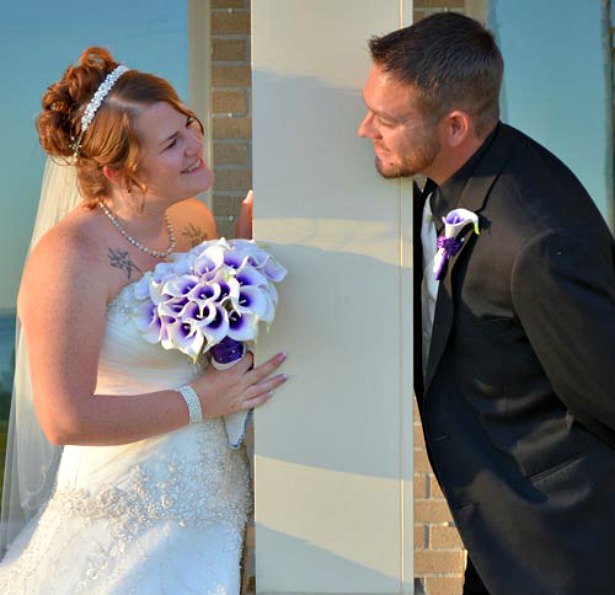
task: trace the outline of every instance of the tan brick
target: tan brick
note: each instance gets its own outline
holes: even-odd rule
[[[249,0],[211,0],[211,5],[212,9],[219,9],[238,8],[242,9],[249,8]]]
[[[221,196],[214,193],[213,200],[213,209],[217,216],[224,217],[232,216],[234,217],[238,215],[241,203],[247,191],[246,192],[240,193],[235,193],[231,196]]]
[[[246,143],[214,143],[213,153],[214,157],[214,163],[216,166],[221,165],[227,165],[231,164],[236,165],[248,165],[248,147]]]
[[[428,458],[426,450],[422,449],[414,449],[414,468],[415,472],[423,473],[427,473],[432,471]]]
[[[429,496],[432,498],[445,499],[444,494],[434,474],[430,472],[429,477]]]
[[[424,435],[422,430],[422,426],[419,424],[414,424],[413,429],[413,435],[414,449],[418,448],[425,449],[425,442]]]
[[[213,212],[215,213],[218,236],[229,238],[235,237],[235,233],[236,219],[238,215],[241,202],[245,195],[245,193],[234,196],[219,196],[214,193],[213,200]]]
[[[251,67],[248,65],[228,65],[218,64],[212,66],[212,85],[215,87],[247,87],[251,85]]]
[[[448,523],[452,522],[451,514],[446,501],[442,500],[426,499],[428,500],[415,499],[414,504],[414,520],[418,523],[422,522],[431,524],[438,523]]]
[[[213,36],[222,35],[250,35],[251,31],[251,16],[249,12],[239,11],[230,12],[226,11],[213,11],[211,17],[211,31]]]
[[[234,220],[230,221],[216,219],[217,231],[218,237],[229,238],[233,238],[236,234],[235,232],[236,224]]]
[[[214,139],[251,139],[252,131],[252,123],[250,118],[221,118],[213,117],[213,135]]]
[[[415,10],[423,8],[438,8],[449,9],[458,8],[463,9],[465,6],[465,0],[415,0],[413,6]]]
[[[232,113],[244,115],[247,111],[247,107],[245,93],[242,91],[218,91],[214,90],[212,94],[212,105],[214,114],[227,113]]]
[[[254,547],[255,543],[255,530],[253,526],[248,526],[246,529],[245,540],[246,546],[252,548]]]
[[[449,525],[432,525],[428,527],[429,535],[429,548],[434,549],[442,548],[445,549],[463,549],[463,544],[456,527]]]
[[[462,592],[463,584],[463,575],[459,575],[452,577],[434,577],[428,576],[423,578],[423,584],[426,592],[430,595],[458,595]]]
[[[226,170],[216,168],[215,171],[216,176],[215,187],[217,192],[246,192],[252,187],[252,173],[251,169],[238,169]]]
[[[427,550],[415,550],[414,555],[414,570],[416,575],[433,574],[457,574],[462,572],[464,561],[464,557],[462,551],[451,551],[441,550],[437,551]]]
[[[427,532],[426,526],[422,524],[415,524],[414,529],[414,549],[424,549],[428,547]]]
[[[420,424],[420,417],[417,400],[415,396],[413,399],[413,418],[415,422],[419,422]]]
[[[419,10],[415,10],[413,14],[413,23],[415,23],[430,15],[438,13],[445,11],[440,8],[431,8],[429,9]]]
[[[424,473],[414,473],[414,498],[427,498],[429,495],[428,488],[429,490],[428,481],[428,475]]]
[[[249,56],[248,53],[248,41],[244,39],[227,39],[221,38],[212,40],[212,61],[247,61]]]

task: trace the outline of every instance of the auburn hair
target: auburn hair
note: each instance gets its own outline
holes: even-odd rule
[[[36,125],[41,146],[48,155],[68,162],[74,160],[80,192],[86,205],[93,208],[99,200],[109,195],[110,183],[103,173],[103,168],[108,167],[120,172],[122,180],[128,190],[136,186],[145,192],[147,188],[139,176],[141,142],[134,126],[135,118],[147,107],[160,102],[166,102],[179,112],[195,120],[203,131],[203,125],[193,112],[184,104],[173,87],[163,78],[136,70],[129,70],[120,76],[102,102],[86,131],[82,134],[81,119],[90,101],[109,73],[119,65],[105,48],[93,46],[83,51],[77,63],[68,67],[60,80],[49,87],[42,98],[42,111],[38,116]],[[75,150],[77,141],[80,146]]]

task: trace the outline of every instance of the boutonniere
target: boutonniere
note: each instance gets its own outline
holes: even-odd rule
[[[433,271],[435,279],[439,281],[442,275],[445,265],[451,257],[458,253],[464,243],[466,236],[459,237],[462,231],[469,225],[473,225],[473,230],[478,236],[479,232],[479,220],[477,214],[466,209],[459,208],[451,211],[443,218],[444,226],[444,233],[438,238],[437,245],[438,249],[434,259]]]

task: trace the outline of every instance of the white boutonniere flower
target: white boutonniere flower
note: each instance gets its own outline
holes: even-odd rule
[[[437,245],[438,249],[434,259],[433,272],[436,280],[440,280],[445,266],[449,259],[459,252],[467,236],[459,237],[461,233],[468,225],[472,225],[474,233],[480,234],[478,214],[466,209],[460,208],[451,211],[443,218],[444,226],[444,233],[438,239]]]

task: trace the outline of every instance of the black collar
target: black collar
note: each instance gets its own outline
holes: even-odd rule
[[[449,211],[458,207],[464,189],[478,166],[491,146],[500,129],[501,125],[499,122],[494,129],[483,142],[476,151],[456,173],[439,187],[438,195],[432,204],[432,208],[436,221],[440,221]]]

